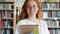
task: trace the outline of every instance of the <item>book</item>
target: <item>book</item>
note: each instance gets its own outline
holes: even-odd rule
[[[5,2],[9,2],[9,0],[5,0]]]
[[[20,25],[20,30],[21,34],[29,34],[27,33],[31,34],[29,33],[34,34],[38,34],[38,26],[36,25]]]
[[[49,0],[45,0],[45,2],[49,2]]]
[[[48,8],[48,4],[46,3],[42,3],[42,8]]]
[[[8,20],[8,25],[7,23],[8,27],[13,27],[13,21],[12,20]]]
[[[11,4],[9,4],[9,9],[11,9]]]
[[[14,0],[9,0],[10,2],[14,2]]]
[[[59,27],[59,22],[60,21],[56,20],[56,26]]]
[[[4,4],[0,3],[0,9],[3,9],[3,5]]]
[[[55,20],[50,20],[50,26],[53,27],[54,27]]]
[[[8,29],[7,32],[7,34],[10,34],[10,29]]]
[[[56,9],[59,9],[59,3],[56,3]]]
[[[0,20],[0,29],[2,26],[3,20]]]
[[[2,1],[4,0],[0,0],[0,2]]]
[[[60,25],[60,19],[59,21],[59,27]]]
[[[8,13],[7,12],[6,10],[5,13],[4,19],[7,18]]]
[[[46,20],[46,22],[49,28],[51,25],[50,20]]]
[[[60,2],[59,4],[59,10],[60,8]]]
[[[0,33],[1,34],[10,34],[10,29],[2,29],[1,32],[3,33]]]
[[[3,27],[7,27],[7,21],[4,21],[3,23]]]
[[[52,15],[52,11],[49,11],[48,13],[48,17],[50,17],[51,19]]]
[[[13,18],[13,11],[7,11],[7,17],[9,18]]]
[[[0,10],[0,19],[2,19],[2,12]]]
[[[55,3],[50,3],[50,8],[51,8],[55,9],[57,4]]]
[[[49,29],[50,34],[53,34],[53,30],[51,29]]]
[[[60,17],[60,11],[56,11],[56,17]]]
[[[5,11],[2,11],[2,20],[5,16]]]
[[[1,28],[0,30],[0,34],[2,34]]]
[[[43,18],[48,18],[48,11],[43,11]]]
[[[11,4],[11,9],[14,9],[14,4]]]
[[[55,18],[56,16],[56,11],[52,11],[52,18]]]
[[[56,30],[58,31],[58,34],[60,34],[60,29]]]
[[[3,4],[3,8],[5,9],[9,9],[9,4]]]

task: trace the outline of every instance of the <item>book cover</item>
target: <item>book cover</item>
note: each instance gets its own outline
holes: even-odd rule
[[[21,34],[38,34],[38,26],[36,25],[20,25],[20,30]]]

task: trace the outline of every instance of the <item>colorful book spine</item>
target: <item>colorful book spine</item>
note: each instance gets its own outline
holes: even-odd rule
[[[3,20],[0,20],[0,27],[2,27]]]

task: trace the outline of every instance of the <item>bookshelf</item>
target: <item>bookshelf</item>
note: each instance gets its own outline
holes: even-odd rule
[[[15,26],[14,26],[16,22],[14,21],[16,21],[15,18],[15,9],[14,4],[15,6],[14,2],[15,4],[15,0],[0,0],[0,34],[14,34]]]
[[[60,1],[58,0],[46,0],[42,1],[42,6],[43,14],[42,12],[43,20],[45,20],[48,26],[48,27],[50,34],[60,34]]]

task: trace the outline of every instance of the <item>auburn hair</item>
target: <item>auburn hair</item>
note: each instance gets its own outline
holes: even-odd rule
[[[26,3],[29,1],[35,1],[36,2],[38,7],[38,11],[36,15],[36,18],[40,20],[42,19],[42,8],[41,1],[37,0],[25,0],[24,5],[23,3],[21,14],[19,16],[19,20],[25,19],[29,17],[28,16],[26,12],[26,8],[24,7],[26,7]]]

